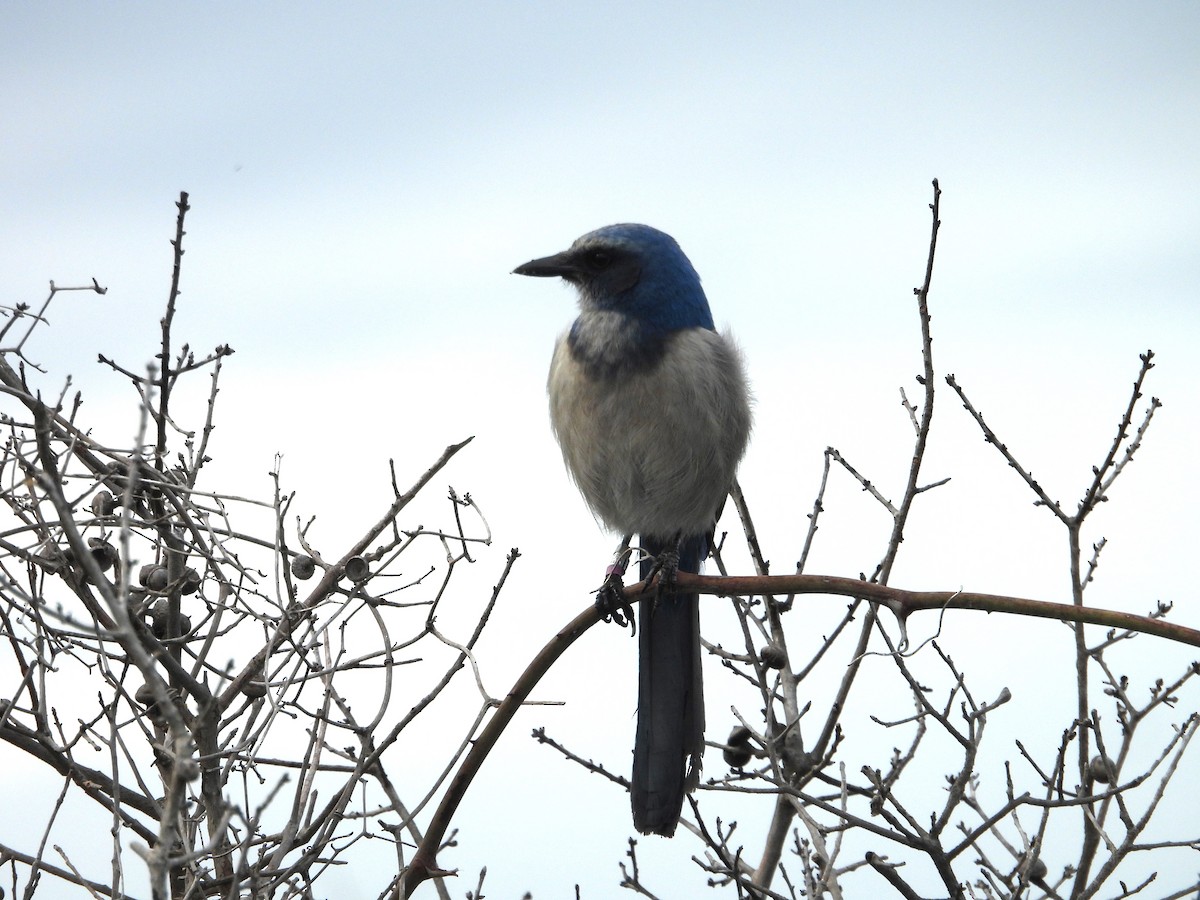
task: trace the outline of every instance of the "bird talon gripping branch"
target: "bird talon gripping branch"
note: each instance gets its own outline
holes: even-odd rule
[[[662,550],[654,560],[646,579],[648,586],[652,579],[658,578],[654,583],[654,592],[656,600],[661,598],[664,593],[670,593],[674,592],[680,567],[680,554],[678,538],[675,544]]]
[[[625,593],[621,574],[613,572],[611,566],[607,577],[597,592],[596,607],[605,622],[613,621],[622,628],[628,625],[632,628],[631,634],[636,635],[637,628],[632,606]]]
[[[747,443],[750,427],[749,395],[740,354],[730,340],[717,332],[697,273],[672,237],[645,225],[618,224],[583,235],[565,252],[527,262],[513,271],[521,275],[563,278],[578,289],[580,314],[555,348],[548,384],[551,422],[568,468],[590,508],[607,527],[624,535],[639,535],[643,558],[639,572],[644,581],[658,574],[654,599],[640,604],[638,715],[630,793],[634,824],[640,832],[671,836],[677,827],[685,793],[694,788],[704,746],[704,711],[701,673],[698,594],[674,591],[676,572],[698,573],[711,533]],[[619,553],[597,597],[603,611],[619,622],[633,614],[621,587],[625,561]]]
[[[637,629],[632,607],[625,593],[623,579],[631,552],[630,547],[631,536],[626,535],[606,571],[606,578],[597,592],[596,607],[604,622],[614,621],[621,627],[631,626],[631,635],[636,635]]]

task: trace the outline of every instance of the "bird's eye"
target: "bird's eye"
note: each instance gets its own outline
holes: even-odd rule
[[[588,252],[585,257],[588,267],[594,271],[602,270],[608,267],[611,263],[613,259],[612,253],[606,250],[600,249],[593,249]]]

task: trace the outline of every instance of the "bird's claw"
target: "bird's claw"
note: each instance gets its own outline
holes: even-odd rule
[[[636,624],[632,607],[624,591],[623,578],[625,570],[625,558],[621,558],[608,567],[605,579],[597,593],[596,608],[605,622],[613,621],[623,628],[629,625],[632,629],[632,633],[636,634]]]
[[[678,547],[664,549],[657,557],[645,580],[647,585],[657,577],[654,587],[656,600],[664,594],[674,590],[678,575],[680,558]]]

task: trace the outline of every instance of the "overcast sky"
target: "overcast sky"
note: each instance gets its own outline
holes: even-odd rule
[[[497,541],[477,566],[490,585],[512,545],[526,553],[493,626],[500,641],[481,651],[499,695],[535,649],[585,604],[611,549],[568,482],[545,420],[544,379],[552,342],[574,315],[570,291],[507,273],[605,223],[640,220],[674,234],[701,274],[716,316],[743,344],[757,400],[755,438],[741,474],[768,554],[784,572],[797,557],[826,445],[833,445],[897,500],[912,435],[897,389],[914,391],[920,356],[912,289],[924,274],[932,177],[941,179],[943,230],[932,299],[936,369],[954,374],[1052,495],[1073,506],[1106,451],[1144,350],[1159,354],[1147,390],[1165,401],[1143,450],[1085,540],[1110,539],[1090,601],[1139,613],[1171,599],[1178,619],[1195,625],[1196,448],[1200,443],[1200,156],[1200,7],[1195,2],[939,4],[437,2],[333,4],[6,4],[0,12],[0,303],[41,302],[50,278],[61,285],[99,280],[108,295],[60,295],[29,351],[55,386],[71,373],[107,444],[129,442],[137,415],[127,386],[94,363],[99,351],[135,369],[151,359],[169,279],[175,200],[182,189],[192,198],[177,336],[199,348],[232,344],[214,443],[224,487],[266,498],[274,453],[305,514],[319,514],[324,553],[336,557],[386,503],[388,457],[413,480],[448,442],[478,436],[438,485],[470,490],[486,510]],[[565,707],[524,712],[464,813],[459,851],[442,861],[471,873],[486,862],[494,897],[613,893],[629,827],[626,800],[526,738],[541,723],[622,771],[632,738],[633,643],[616,634],[589,636],[545,686]],[[918,503],[893,584],[1066,599],[1065,537],[942,388],[926,474],[955,480]],[[1051,622],[1007,623],[962,612],[945,635],[950,650],[972,661],[984,696],[1020,681],[1023,656],[996,634],[1016,635],[1070,668],[1068,632]],[[875,566],[889,524],[842,478],[809,571],[852,576]],[[642,841],[659,872],[703,883],[688,858],[698,847]],[[1063,702],[1045,724],[1055,736],[1070,722],[1069,681],[1060,682]],[[710,738],[729,727],[713,687]],[[361,896],[373,896],[380,878],[360,872]],[[743,827],[749,843],[766,818],[753,812]],[[553,785],[544,804],[531,784]]]

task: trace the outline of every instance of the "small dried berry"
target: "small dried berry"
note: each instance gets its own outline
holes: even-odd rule
[[[116,563],[119,557],[116,548],[106,540],[99,538],[88,538],[88,548],[101,571],[106,571]]]
[[[109,490],[101,490],[94,495],[91,502],[91,509],[94,515],[100,517],[106,517],[113,514],[115,507],[115,502],[113,496]]]
[[[156,601],[151,608],[151,631],[154,636],[161,639],[167,636],[168,628],[169,607],[168,602],[164,597]]]
[[[749,729],[740,725],[733,728],[726,742],[727,746],[723,753],[726,763],[732,767],[739,768],[749,763],[753,757],[750,742],[751,733]]]
[[[345,565],[345,572],[346,576],[356,583],[365,580],[369,573],[369,568],[365,560],[362,557],[357,556],[349,558]]]
[[[185,569],[182,578],[182,582],[180,588],[180,593],[184,595],[190,595],[196,593],[201,583],[201,575],[194,569],[189,567]]]
[[[1111,759],[1100,755],[1095,755],[1089,762],[1088,767],[1088,771],[1092,779],[1096,782],[1103,784],[1109,784],[1113,779],[1115,766]]]
[[[786,665],[787,659],[785,651],[778,645],[773,643],[764,646],[760,652],[760,660],[767,667],[773,669],[781,669]]]
[[[315,573],[316,566],[315,561],[312,557],[304,554],[296,555],[292,560],[290,567],[293,577],[299,580],[309,580]]]
[[[153,689],[148,683],[144,683],[136,691],[134,695],[135,701],[144,707],[148,719],[157,726],[165,726],[166,720],[162,714]]]
[[[156,601],[151,609],[151,631],[153,635],[161,640],[169,637],[169,620],[170,614],[168,602],[164,597]],[[182,636],[189,634],[192,626],[190,617],[185,614],[179,614],[178,619],[177,635]]]

